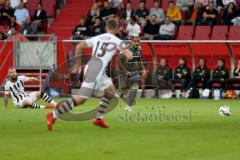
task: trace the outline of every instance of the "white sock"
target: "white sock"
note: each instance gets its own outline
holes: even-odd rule
[[[97,114],[96,118],[99,119],[103,119],[103,115],[99,115]]]
[[[53,100],[49,103],[55,107],[57,106],[57,102],[56,102]]]
[[[58,114],[59,115],[57,110],[55,110],[51,113],[53,113],[53,116],[56,120],[58,118]]]
[[[40,108],[43,109],[46,107],[41,105],[40,104]]]

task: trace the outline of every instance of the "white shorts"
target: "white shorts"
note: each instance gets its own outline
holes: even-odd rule
[[[83,87],[85,88],[92,89],[95,95],[96,94],[102,94],[100,93],[105,91],[104,90],[113,85],[112,79],[105,74],[104,74],[95,82],[91,83],[85,82],[83,81],[81,88]],[[89,99],[89,95],[87,94],[80,94],[80,96],[87,99],[88,97]]]
[[[85,82],[82,83],[82,87],[90,88],[93,89],[102,91],[109,87],[109,86],[113,85],[112,79],[110,78],[105,74],[100,78],[100,79],[95,82],[91,83]]]
[[[113,85],[112,79],[107,76],[105,72],[105,68],[106,68],[103,64],[102,60],[94,57],[90,59],[84,70],[84,80],[82,83],[79,94],[81,97],[86,99],[91,97],[95,96],[94,94],[98,92],[102,92],[102,94],[104,90],[110,86]]]
[[[39,92],[32,92],[28,94],[27,93],[26,97],[18,102],[14,102],[14,105],[19,108],[21,108],[26,107],[23,105],[27,102],[28,103],[33,103],[37,101],[37,93]]]

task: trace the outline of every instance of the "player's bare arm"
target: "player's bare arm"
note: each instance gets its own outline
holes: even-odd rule
[[[39,78],[33,77],[26,77],[25,83],[26,82],[38,82],[39,80]]]
[[[76,63],[71,72],[73,73],[77,73],[79,68],[81,65],[81,57],[83,53],[85,48],[89,48],[88,47],[85,41],[84,41],[80,43],[76,46],[75,52],[76,62]]]

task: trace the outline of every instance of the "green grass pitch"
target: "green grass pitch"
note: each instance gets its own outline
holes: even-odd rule
[[[135,109],[131,114],[126,115],[123,110],[124,102],[120,103],[119,107],[104,117],[110,125],[110,129],[103,129],[93,126],[90,121],[80,122],[73,122],[57,121],[53,132],[48,132],[45,123],[45,116],[46,110],[16,109],[11,102],[8,109],[0,108],[0,160],[64,160],[68,159],[89,160],[162,160],[228,160],[239,160],[240,154],[240,106],[238,100],[222,100],[218,101],[210,100],[177,100],[173,99],[169,100],[153,99],[138,99]],[[231,107],[232,113],[231,117],[222,117],[218,116],[218,110],[221,105],[227,105]],[[91,100],[83,106],[76,109],[77,111],[97,105],[97,100]]]

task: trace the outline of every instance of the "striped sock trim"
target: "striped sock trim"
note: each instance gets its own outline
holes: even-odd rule
[[[49,103],[52,101],[52,98],[48,95],[45,93],[44,92],[41,98],[46,102]]]
[[[98,108],[96,117],[98,118],[102,118],[106,111],[110,103],[111,99],[111,97],[107,96],[105,96],[101,98],[99,108]]]
[[[42,108],[41,105],[37,104],[38,103],[34,103],[29,107],[33,109],[38,109]]]
[[[72,98],[70,98],[61,103],[61,105],[59,105],[59,107],[55,110],[55,114],[58,116],[73,109],[76,105],[75,100]]]

